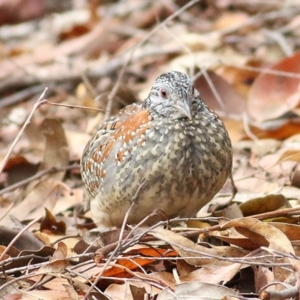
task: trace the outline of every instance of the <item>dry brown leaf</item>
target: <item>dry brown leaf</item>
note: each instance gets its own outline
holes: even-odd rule
[[[148,265],[153,264],[156,260],[156,258],[163,257],[174,257],[178,255],[174,250],[155,248],[141,248],[139,249],[134,249],[127,252],[123,254],[124,259],[118,259],[113,267],[106,269],[103,274],[104,277],[115,277],[119,278],[128,277],[132,277],[132,275],[126,272],[123,267],[130,270],[135,270]],[[141,257],[126,259],[126,256],[131,256],[135,256],[139,255]],[[150,257],[154,259],[146,259]],[[120,267],[116,266],[119,265]]]
[[[260,122],[271,119],[277,118],[292,110],[298,106],[300,97],[299,78],[290,76],[285,76],[276,74],[264,73],[262,72],[257,78],[253,84],[249,92],[248,103],[248,112],[253,119]],[[285,58],[268,68],[269,71],[280,72],[288,72],[296,74],[300,72],[300,52],[296,52],[292,56]]]
[[[224,229],[233,227],[240,233],[247,237],[251,240],[256,243],[260,246],[268,247],[271,249],[279,251],[285,253],[294,253],[294,250],[289,239],[287,237],[282,231],[267,223],[262,222],[256,219],[250,218],[242,218],[238,219],[232,220],[221,225],[221,228]]]
[[[255,292],[257,293],[265,286],[270,284],[274,282],[274,274],[272,271],[265,267],[261,266],[253,266],[252,268],[254,272],[255,290],[256,288]],[[271,287],[271,289],[275,289],[275,286]]]
[[[105,294],[112,299],[121,300],[121,299],[128,300],[133,300],[133,298],[130,290],[127,285],[112,284],[105,290]]]
[[[290,241],[299,241],[300,239],[300,229],[299,225],[285,223],[275,222],[270,222],[268,223],[279,229],[287,236]]]
[[[189,264],[184,260],[180,259],[178,259],[176,263],[176,266],[178,274],[182,277],[183,277],[189,274],[197,269],[197,268]]]
[[[83,190],[80,186],[80,188],[75,188],[71,190],[71,194],[69,190],[64,190],[60,191],[60,198],[56,200],[56,204],[54,208],[53,207],[52,212],[54,215],[59,214],[70,209],[71,209],[77,205],[78,205],[82,204],[83,194]]]
[[[269,122],[262,123],[260,126],[257,122],[255,125],[251,126],[250,127],[251,132],[258,138],[260,139],[264,139],[269,138],[281,140],[288,138],[300,132],[300,125],[298,120],[296,119],[276,119],[272,120],[267,121]]]
[[[77,293],[73,286],[69,284],[63,284],[63,286],[68,294],[70,299],[71,300],[78,300],[79,298]]]
[[[9,294],[11,295],[7,295],[2,298],[4,300],[23,300],[22,294],[20,293],[16,293],[17,292],[13,293]]]
[[[41,248],[44,244],[38,239],[36,237],[30,230],[26,230],[17,240],[14,244],[14,247],[21,251],[22,250],[36,250]],[[21,228],[17,229],[13,229],[2,226],[0,226],[0,245],[7,246],[15,237],[20,231]]]
[[[222,112],[222,116],[233,115],[240,116],[246,112],[246,99],[239,93],[220,76],[214,72],[207,70],[205,76],[201,76],[196,79],[194,84],[196,89],[200,92],[200,96],[211,109]],[[215,94],[220,98],[221,103],[220,104]],[[214,89],[215,89],[215,93],[212,91],[212,85]],[[206,77],[207,76],[210,82],[207,81]]]
[[[264,197],[254,198],[247,201],[241,204],[240,203],[240,208],[243,213],[244,216],[251,216],[251,215],[263,213],[273,211],[282,208],[292,207],[291,206],[288,200],[281,194],[269,194]]]
[[[241,120],[235,120],[230,118],[224,117],[222,117],[222,121],[223,121],[226,128],[229,134],[232,143],[243,140],[245,136],[244,127],[243,122],[242,124]]]
[[[23,296],[22,300],[24,299],[29,300],[43,299],[44,300],[70,300],[69,294],[65,291],[57,290],[53,289],[51,290],[37,290],[25,291],[25,290],[21,292]],[[67,285],[67,280],[66,283]]]
[[[45,146],[44,157],[40,167],[40,171],[42,170],[60,167],[68,165],[69,161],[69,151],[67,141],[65,135],[64,130],[60,121],[55,119],[45,119],[41,127],[42,131],[46,138],[46,142]],[[60,171],[50,175],[51,177],[61,181],[65,173],[64,171]]]
[[[222,56],[215,53],[211,51],[199,51],[192,54],[192,55],[188,54],[182,55],[177,57],[169,62],[169,64],[161,66],[161,67],[151,74],[151,78],[148,78],[147,83],[144,88],[139,94],[139,99],[146,99],[152,86],[155,79],[158,76],[163,73],[172,70],[176,70],[188,74],[190,70],[195,70],[195,64],[206,70],[210,69],[214,69],[215,67],[220,65],[220,61],[222,60]],[[202,89],[199,89],[200,94]]]
[[[251,240],[240,234],[233,228],[230,228],[232,229],[226,231],[226,234],[222,231],[217,231],[209,232],[208,235],[216,238],[229,244],[237,246],[243,249],[249,250],[253,250],[258,248],[259,246],[258,244]]]
[[[237,26],[242,23],[245,22],[248,18],[249,17],[247,13],[238,11],[224,11],[219,18],[215,21],[213,25],[215,29],[219,30],[233,27]]]
[[[188,263],[192,265],[204,265],[208,264],[218,266],[224,265],[228,265],[230,263],[226,261],[220,261],[221,258],[228,257],[242,257],[247,254],[247,251],[233,247],[228,246],[224,246],[208,248],[200,245],[196,244],[187,238],[184,237],[171,231],[160,228],[157,228],[150,232],[159,239],[164,241],[171,245],[182,258]]]
[[[28,219],[33,219],[39,216],[42,216],[44,207],[47,207],[50,211],[54,208],[57,198],[57,190],[60,185],[60,181],[64,178],[65,171],[60,171],[46,175],[48,178],[42,181],[38,180],[30,183],[25,191],[26,197],[22,199],[22,202],[12,208],[10,214],[21,220]],[[39,169],[41,171],[46,169],[50,169],[69,165],[69,158],[68,147],[63,128],[60,121],[54,119],[46,119],[41,126],[42,131],[46,138],[44,157]],[[1,220],[1,224],[5,224],[7,226],[13,224],[8,215]],[[21,196],[25,197],[22,193]]]
[[[278,164],[285,161],[294,161],[299,163],[300,161],[300,149],[298,150],[288,150],[283,153],[282,154],[278,160],[277,163]]]
[[[146,293],[147,295],[146,290],[144,287],[137,287],[133,285],[130,285],[130,289],[133,299],[134,300],[138,300],[142,298],[143,296],[143,299]]]
[[[39,231],[35,231],[37,232],[34,232],[34,236],[41,241],[44,245],[49,246],[51,245],[51,243],[48,235],[43,233]]]
[[[6,174],[6,178],[5,182],[8,186],[18,182],[36,174],[39,165],[30,163],[24,156],[14,156],[10,158],[5,166],[4,171]]]
[[[53,274],[57,274],[58,276],[65,271],[65,268],[69,266],[69,263],[65,260],[58,259],[53,261],[48,263],[48,264],[41,267],[36,273],[37,274],[49,274],[47,275]]]
[[[51,247],[47,246],[45,246],[38,250],[31,250],[33,251],[28,250],[24,250],[20,252],[15,248],[14,247],[10,247],[8,254],[12,257],[16,257],[20,258],[18,260],[14,260],[9,263],[8,262],[5,266],[6,271],[11,269],[25,266],[31,262],[32,264],[37,263],[44,261],[46,257],[52,256],[55,250]],[[32,257],[33,256],[36,258],[32,259]]]
[[[228,83],[239,93],[244,97],[247,98],[251,84],[258,76],[258,72],[254,70],[251,70],[251,68],[260,68],[263,62],[260,59],[251,57],[243,56],[240,53],[230,50],[222,59],[225,65],[221,65],[216,69],[216,73],[222,77]],[[250,69],[247,68],[250,67]]]
[[[38,217],[43,215],[44,211],[44,207],[47,207],[50,211],[54,208],[57,198],[57,189],[61,183],[50,178],[37,183],[35,181],[35,185],[33,185],[33,189],[27,195],[20,204],[16,205],[15,207],[10,210],[9,214],[15,216],[18,220],[34,219]],[[1,219],[0,224],[7,226],[12,226],[13,223],[8,215]]]
[[[61,221],[57,221],[50,211],[46,208],[45,209],[45,215],[40,224],[40,231],[55,234],[60,234],[64,235],[66,232],[66,226],[65,222]]]
[[[28,0],[23,1],[17,0],[2,0],[0,3],[0,16],[1,14],[0,23],[1,25],[6,24],[13,24],[23,22],[28,20],[42,17],[44,13],[45,4],[43,0],[42,1],[36,0],[32,1]]]
[[[266,251],[272,254],[277,254],[286,255],[287,257],[285,257],[280,260],[276,259],[275,262],[284,263],[289,262],[292,266],[292,270],[284,270],[287,269],[280,266],[276,266],[276,270],[274,269],[275,276],[279,276],[276,273],[280,274],[285,273],[282,276],[284,282],[291,274],[298,277],[300,273],[300,263],[298,259],[294,259],[293,256],[295,252],[290,241],[286,235],[282,231],[271,225],[251,218],[244,218],[240,219],[232,220],[224,224],[221,228],[235,227],[236,230],[258,244],[262,247],[265,247]]]
[[[36,274],[49,274],[49,273],[53,274],[57,274],[58,277],[60,273],[64,272],[65,269],[69,264],[68,260],[66,259],[67,255],[67,247],[63,242],[59,242],[55,251],[47,264],[42,266],[37,272]]]
[[[144,288],[149,295],[154,296],[160,293],[162,289],[168,287],[174,290],[175,284],[173,275],[167,272],[154,272],[150,274],[141,273],[137,272],[134,272],[135,276],[130,282],[130,284],[138,288]],[[118,299],[122,300],[125,299],[129,299],[134,300],[128,286],[124,285],[111,284],[105,291],[105,295],[112,297],[112,299]],[[134,280],[138,278],[140,280]]]
[[[50,258],[50,261],[53,261],[59,259],[65,259],[67,256],[67,250],[68,252],[66,244],[62,242],[60,242],[57,244],[57,248],[54,253],[52,258]]]
[[[85,146],[89,140],[90,139],[90,135],[83,133],[67,130],[66,129],[65,133],[67,141],[70,151],[70,160],[74,161],[79,160],[80,160],[82,154]]]
[[[237,263],[233,263],[227,266],[221,266],[205,267],[195,270],[188,274],[184,276],[180,276],[180,281],[183,282],[189,282],[196,281],[205,282],[213,284],[217,284],[221,282],[225,282],[229,281],[240,271],[241,265],[242,264]]]
[[[181,283],[176,285],[174,293],[170,291],[171,290],[166,289],[158,295],[157,300],[166,300],[164,299],[173,300],[182,300],[188,297],[193,298],[200,300],[206,300],[210,299],[212,300],[216,299],[220,300],[225,298],[224,297],[233,296],[237,297],[240,295],[232,289],[222,286],[208,283],[198,282],[189,282],[187,283]]]

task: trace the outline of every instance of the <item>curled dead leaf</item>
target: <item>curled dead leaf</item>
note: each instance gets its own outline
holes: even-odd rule
[[[300,150],[288,150],[283,153],[282,154],[279,158],[276,164],[283,163],[281,162],[288,161],[294,161],[299,163],[300,161]]]
[[[263,213],[272,211],[285,207],[291,207],[289,201],[281,194],[270,194],[263,197],[254,198],[247,201],[241,204],[240,203],[240,208],[243,213],[244,216],[251,216],[251,215]]]
[[[275,250],[285,253],[294,253],[294,250],[289,239],[287,237],[282,231],[271,225],[253,218],[241,218],[239,219],[235,219],[225,223],[221,225],[222,229],[233,227],[240,233],[256,243],[260,246],[268,247]]]
[[[54,234],[63,235],[66,233],[66,226],[65,222],[61,221],[56,221],[56,220],[52,213],[46,208],[45,209],[45,216],[42,220],[40,226],[40,231]]]
[[[227,265],[230,263],[222,259],[225,257],[241,257],[245,256],[248,252],[238,248],[228,246],[224,246],[208,248],[201,245],[196,244],[187,238],[184,237],[171,231],[160,228],[157,228],[150,232],[151,234],[159,239],[169,243],[180,256],[185,259],[186,262],[192,265],[207,265],[207,264],[220,266],[221,265]]]
[[[285,58],[268,68],[268,73],[264,72],[261,73],[254,82],[249,92],[248,101],[248,112],[253,119],[260,122],[280,117],[295,108],[299,105],[300,93],[299,77],[295,74],[300,74],[300,52],[296,52],[295,54],[289,57]]]

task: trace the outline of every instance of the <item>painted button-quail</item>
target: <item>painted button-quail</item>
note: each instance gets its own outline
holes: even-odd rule
[[[230,139],[222,121],[201,99],[190,78],[186,75],[175,70],[161,75],[156,80],[148,96],[143,102],[129,105],[123,109],[116,115],[102,123],[87,145],[82,156],[81,169],[82,178],[85,186],[85,192],[90,201],[92,216],[97,226],[104,228],[119,227],[123,224],[124,217],[134,198],[135,203],[131,209],[127,222],[131,224],[136,224],[157,209],[163,209],[169,218],[178,217],[193,217],[207,203],[211,200],[220,189],[231,174],[232,158],[232,149]]]

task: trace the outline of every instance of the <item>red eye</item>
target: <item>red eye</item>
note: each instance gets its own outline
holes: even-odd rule
[[[168,97],[168,93],[165,89],[161,89],[160,91],[160,95],[164,98],[167,98]]]

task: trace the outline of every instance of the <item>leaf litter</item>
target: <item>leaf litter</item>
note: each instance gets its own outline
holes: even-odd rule
[[[56,16],[48,5],[35,12],[28,5],[23,15],[9,13],[12,5],[18,12],[25,3],[5,0],[0,6],[1,36],[0,83],[1,100],[0,151],[1,170],[0,183],[0,256],[1,270],[0,299],[186,299],[299,299],[299,166],[299,44],[299,5],[294,3],[271,3],[224,1],[207,2],[191,1],[138,2],[134,0],[117,2],[109,1],[100,5],[97,1],[83,1],[56,7]],[[80,157],[91,132],[110,114],[115,114],[121,108],[146,96],[157,74],[174,69],[190,74],[203,99],[223,118],[233,143],[234,153],[233,173],[238,192],[232,205],[228,207],[231,189],[228,182],[213,201],[198,212],[198,218],[167,220],[167,213],[158,213],[162,221],[151,228],[124,228],[99,234],[91,230],[95,227],[88,212],[83,209],[83,197],[79,166]]]

